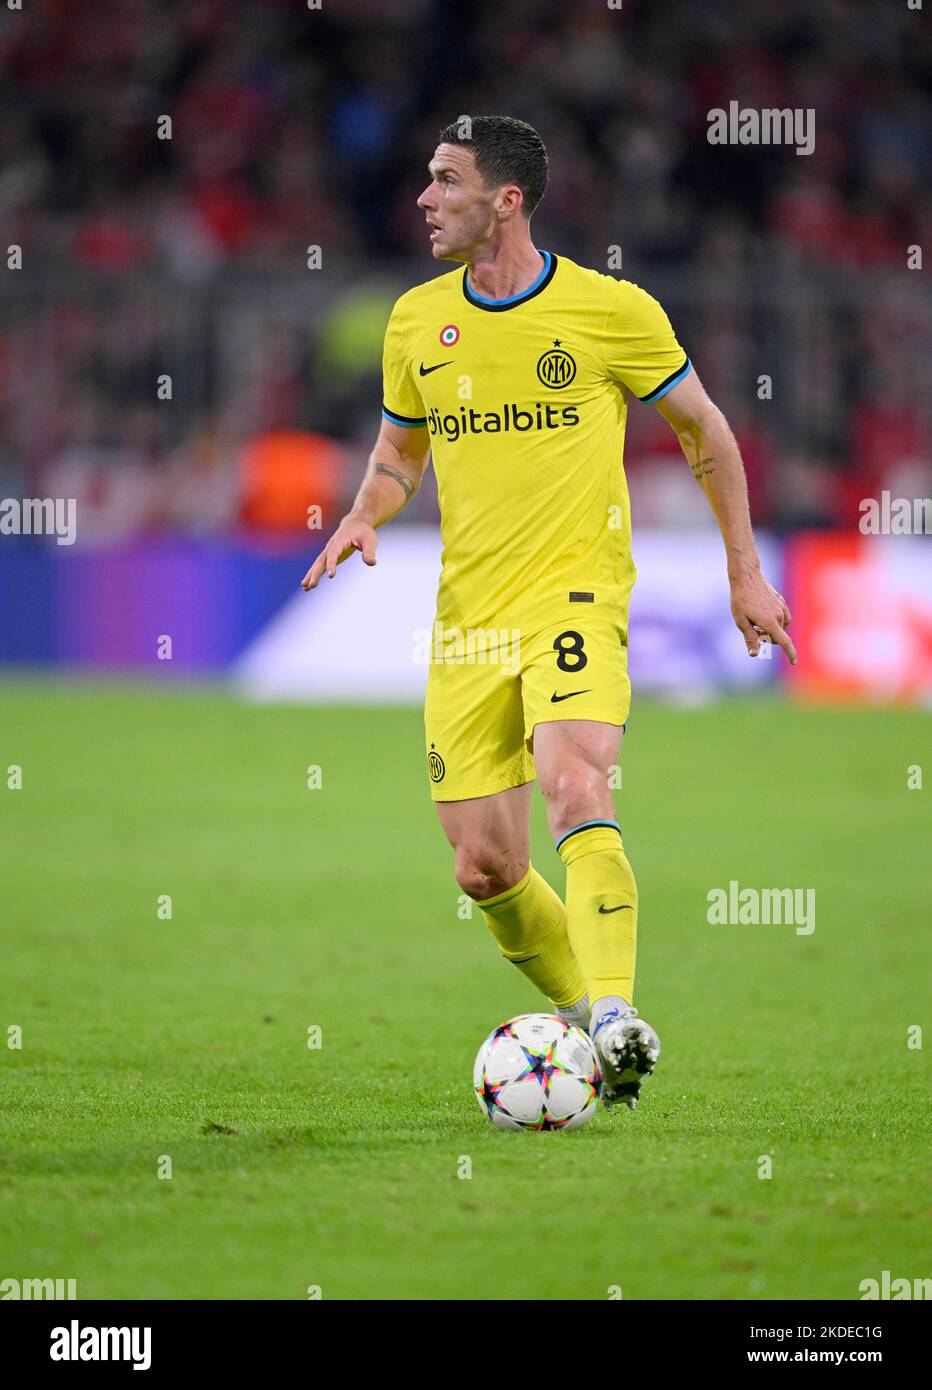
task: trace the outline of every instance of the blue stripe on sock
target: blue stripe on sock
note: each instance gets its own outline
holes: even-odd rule
[[[621,834],[619,824],[612,820],[597,819],[582,823],[572,828],[563,835],[556,843],[555,847],[557,851],[566,840],[573,835],[589,828],[602,827],[607,827],[617,829]]]

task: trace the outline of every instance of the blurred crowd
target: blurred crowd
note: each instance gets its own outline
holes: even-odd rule
[[[929,491],[929,407],[923,381],[932,341],[928,272],[906,268],[910,245],[932,254],[932,99],[929,26],[924,12],[875,0],[668,0],[663,5],[549,0],[323,0],[318,10],[299,0],[111,0],[28,0],[21,10],[0,9],[0,210],[6,247],[22,247],[22,269],[7,261],[0,320],[0,495],[77,495],[101,537],[166,526],[205,532],[239,524],[276,529],[311,484],[335,513],[349,500],[378,421],[380,336],[394,295],[434,272],[416,202],[439,128],[462,112],[510,112],[536,124],[551,153],[551,186],[534,223],[537,243],[604,270],[612,247],[622,248],[622,272],[657,294],[744,446],[756,520],[777,527],[849,523],[857,499],[885,486]],[[651,411],[633,411],[628,459],[639,517],[674,524],[696,519],[697,491]],[[708,144],[708,111],[739,106],[815,109],[815,151]],[[321,268],[307,268],[310,245],[321,247]],[[432,515],[428,489],[411,514]]]

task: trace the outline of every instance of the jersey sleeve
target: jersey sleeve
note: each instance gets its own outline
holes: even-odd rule
[[[385,334],[383,349],[383,416],[394,423],[409,428],[417,428],[426,426],[425,409],[412,372],[412,362],[407,344],[408,334],[407,318],[399,302],[395,304]]]
[[[692,363],[677,341],[667,315],[657,300],[630,281],[616,282],[605,328],[606,367],[610,377],[646,403],[656,402],[689,373]]]

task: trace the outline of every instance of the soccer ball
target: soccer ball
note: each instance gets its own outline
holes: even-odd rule
[[[509,1020],[497,1027],[481,1045],[474,1065],[474,1088],[479,1106],[495,1126],[502,1129],[554,1130],[582,1128],[594,1113],[601,1087],[601,1075],[597,1054],[589,1037],[581,1030],[550,1014],[524,1014]]]

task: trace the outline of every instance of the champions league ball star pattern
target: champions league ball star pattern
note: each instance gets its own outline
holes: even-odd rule
[[[474,1067],[474,1088],[479,1106],[496,1128],[540,1130],[577,1129],[586,1124],[595,1111],[601,1087],[601,1076],[597,1055],[589,1037],[577,1027],[568,1024],[555,1015],[529,1014],[515,1017],[496,1028],[479,1048]]]

